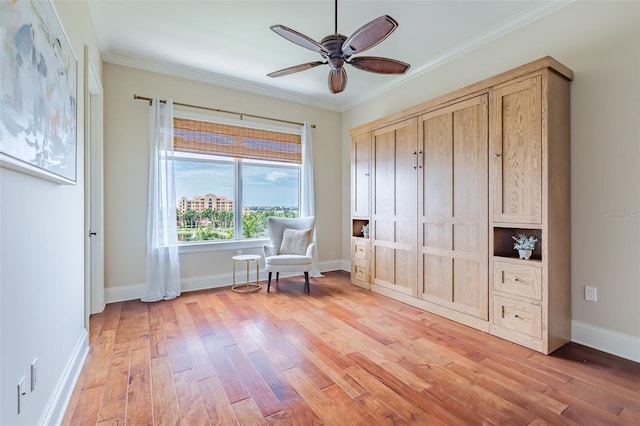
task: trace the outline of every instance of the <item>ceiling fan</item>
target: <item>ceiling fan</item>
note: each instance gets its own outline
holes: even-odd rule
[[[346,63],[365,71],[382,74],[403,74],[409,69],[410,65],[398,60],[372,56],[366,56],[352,57],[352,55],[362,52],[378,44],[385,39],[398,27],[398,23],[391,17],[387,15],[380,16],[361,27],[348,38],[337,32],[337,0],[335,0],[335,34],[326,36],[319,43],[305,35],[280,24],[271,26],[270,29],[286,39],[303,47],[318,53],[322,56],[323,61],[314,61],[290,67],[267,74],[270,77],[278,77],[306,70],[324,64],[328,64],[330,68],[328,80],[329,89],[333,93],[340,93],[345,89],[347,81],[347,75],[343,65]]]

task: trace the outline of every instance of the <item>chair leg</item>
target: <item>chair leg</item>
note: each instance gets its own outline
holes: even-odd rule
[[[271,291],[270,290],[271,280],[272,276],[272,272],[269,272],[268,275],[268,283],[267,292]]]
[[[276,272],[276,282],[280,281],[279,280],[279,272]]]
[[[309,275],[308,271],[306,271],[304,272],[305,280],[305,286],[304,288],[306,293],[309,294],[310,294],[310,290]]]

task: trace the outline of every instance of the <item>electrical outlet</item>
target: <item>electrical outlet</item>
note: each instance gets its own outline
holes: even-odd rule
[[[596,287],[585,286],[585,300],[590,301],[596,302],[597,300],[597,291]]]
[[[31,381],[30,386],[31,384],[31,392],[35,391],[36,386],[37,382],[37,363],[38,361],[36,357],[31,364]]]
[[[20,414],[23,406],[24,400],[27,394],[25,386],[26,386],[25,382],[26,378],[24,375],[17,385],[17,414]]]

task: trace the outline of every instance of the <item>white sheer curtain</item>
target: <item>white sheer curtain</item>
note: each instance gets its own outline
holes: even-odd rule
[[[305,122],[301,127],[302,157],[301,196],[300,217],[315,216],[315,199],[314,184],[313,153],[311,127],[309,123]],[[315,245],[315,249],[313,255],[313,267],[310,272],[310,276],[315,277],[323,277],[319,270],[318,261],[316,232],[314,232],[313,241]]]
[[[154,97],[151,105],[150,122],[150,142],[149,185],[147,223],[147,289],[146,294],[141,300],[147,302],[172,299],[177,297],[181,294],[180,281],[180,272],[177,233],[176,202],[173,155],[173,102],[169,98],[164,105],[159,101],[158,97]]]

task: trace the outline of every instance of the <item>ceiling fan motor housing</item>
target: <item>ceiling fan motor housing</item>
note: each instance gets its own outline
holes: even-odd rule
[[[324,55],[326,58],[330,67],[335,70],[342,68],[344,64],[344,61],[342,49],[343,44],[347,37],[341,34],[335,34],[324,37],[319,43],[326,48],[329,53]]]

